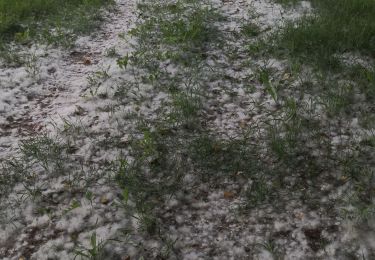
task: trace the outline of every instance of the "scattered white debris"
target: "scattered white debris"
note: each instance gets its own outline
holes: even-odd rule
[[[114,87],[131,77],[118,67],[115,59],[106,56],[107,50],[114,47],[122,56],[131,51],[131,46],[117,36],[133,27],[137,19],[135,0],[117,0],[117,12],[109,15],[108,21],[96,37],[85,36],[78,39],[76,51],[68,52],[43,46],[34,46],[23,51],[30,59],[29,67],[15,68],[0,67],[0,159],[7,159],[16,154],[19,141],[30,136],[45,133],[53,134],[58,131],[75,131],[91,134],[71,141],[77,150],[74,154],[78,162],[110,162],[127,154],[125,150],[95,150],[90,135],[98,135],[96,141],[104,144],[134,126],[124,119],[131,118],[132,113],[141,114],[152,120],[169,97],[166,93],[153,90],[150,86],[140,85],[138,89],[123,89],[129,92],[120,108],[112,98],[115,91]],[[235,184],[228,182],[217,188],[201,185],[191,194],[178,193],[167,201],[162,213],[169,224],[167,237],[175,241],[175,250],[181,253],[181,259],[273,259],[282,247],[287,259],[303,259],[316,257],[333,258],[342,245],[357,236],[347,228],[342,232],[333,220],[320,214],[320,209],[310,208],[299,199],[292,200],[281,208],[264,206],[252,209],[246,215],[238,213],[243,205],[240,195],[249,184]],[[6,216],[16,216],[12,223],[0,223],[0,257],[7,259],[20,259],[27,256],[31,259],[74,259],[74,251],[78,248],[90,248],[90,237],[95,233],[99,242],[108,241],[130,227],[139,229],[139,216],[128,216],[120,202],[118,188],[110,186],[105,180],[111,176],[109,172],[103,177],[98,169],[84,169],[88,175],[55,177],[41,193],[44,200],[38,204],[23,201],[23,185],[17,185],[9,197],[20,201],[16,209],[6,209]],[[262,119],[271,111],[277,110],[278,102],[261,86],[226,86],[226,82],[212,82],[211,86],[213,98],[205,105],[212,114],[207,115],[207,123],[213,132],[226,138],[233,138],[250,124],[260,124]],[[294,9],[286,10],[280,5],[268,0],[230,1],[213,1],[230,20],[222,29],[239,31],[241,21],[254,21],[264,30],[275,30],[289,20],[297,19],[313,10],[308,1],[303,1]],[[137,255],[142,247],[161,249],[162,243],[140,233],[135,238],[140,244],[108,244],[107,252],[132,257]],[[236,79],[244,79],[255,75],[251,70],[237,71],[231,66],[224,72]],[[259,66],[284,71],[284,64],[278,60],[256,61]],[[102,81],[99,88],[90,85],[90,77],[100,70],[110,75],[107,79],[91,79]],[[349,136],[338,134],[332,137],[332,145],[336,146]],[[195,183],[195,176],[186,173],[182,181],[187,184]],[[119,139],[120,144],[126,144],[132,138],[124,133]],[[76,189],[70,187],[70,178],[78,178]],[[91,177],[96,182],[87,186],[79,185]],[[324,247],[315,247],[317,242],[326,241],[331,243]],[[350,124],[351,128],[358,128],[358,119],[354,118]],[[327,191],[333,187],[321,186],[321,192]],[[43,186],[43,176],[39,176],[41,180],[38,185]],[[334,236],[338,234],[346,234],[340,239]],[[49,203],[57,204],[50,210]],[[143,98],[148,102],[136,102]],[[234,46],[242,45],[237,42]]]

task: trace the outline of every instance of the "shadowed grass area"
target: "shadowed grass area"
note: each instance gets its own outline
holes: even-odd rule
[[[331,172],[338,170],[343,178],[333,182],[339,183],[347,178],[350,188],[343,201],[353,206],[354,210],[345,211],[345,217],[359,220],[373,218],[374,214],[372,199],[373,198],[374,182],[369,180],[374,176],[374,170],[373,160],[367,159],[373,157],[374,151],[372,144],[373,134],[363,134],[364,130],[373,133],[373,102],[375,98],[375,22],[373,18],[375,11],[375,1],[369,0],[311,0],[313,11],[297,20],[289,21],[284,28],[272,35],[274,42],[267,47],[276,57],[287,61],[289,67],[288,72],[301,80],[294,92],[300,98],[288,101],[292,92],[280,93],[279,98],[283,101],[283,108],[289,117],[271,128],[270,135],[270,148],[284,168],[304,169],[300,179],[322,176],[321,172]],[[332,149],[332,142],[331,131],[335,128],[339,131],[346,132],[347,141],[340,140],[341,149]],[[349,122],[358,120],[365,142],[356,140],[354,132],[356,128],[355,124],[348,126],[348,130],[344,130],[340,122]],[[274,0],[288,8],[298,7],[300,0]],[[306,96],[311,98],[311,102],[323,108],[319,111],[315,111],[312,105],[309,109]],[[261,75],[266,83],[270,78]],[[310,148],[306,148],[308,143],[313,144]],[[290,88],[290,82],[283,87]],[[319,153],[311,153],[315,148]]]
[[[333,55],[348,52],[359,52],[362,54],[375,57],[375,21],[374,17],[375,9],[375,1],[369,0],[342,0],[338,1],[334,0],[312,0],[312,4],[315,9],[315,13],[297,21],[289,23],[286,28],[282,31],[279,41],[280,46],[292,56],[295,56],[306,61],[312,62],[324,68],[335,68],[337,65],[337,60]],[[284,3],[295,3],[298,1],[290,0],[276,1]]]
[[[316,70],[316,77],[320,79],[320,93],[336,99],[334,107],[340,107],[349,111],[355,103],[352,99],[356,91],[365,95],[366,101],[372,102],[375,97],[374,77],[375,39],[375,21],[373,17],[375,10],[375,1],[369,0],[312,0],[313,12],[295,21],[291,21],[275,35],[275,43],[272,47],[279,57],[286,58],[300,64],[308,64]],[[276,0],[276,2],[289,6],[299,4],[299,0]],[[338,94],[347,100],[339,104],[337,99]],[[337,82],[337,77],[346,80],[345,84]],[[363,59],[364,63],[358,64],[358,58]],[[368,64],[364,65],[366,59]]]
[[[0,39],[2,43],[16,40],[22,43],[26,42],[37,37],[43,38],[45,40],[52,41],[53,35],[59,32],[66,35],[68,31],[73,34],[86,33],[93,29],[101,18],[99,14],[99,8],[104,5],[113,2],[112,0],[32,0],[28,1],[20,0],[0,0]]]

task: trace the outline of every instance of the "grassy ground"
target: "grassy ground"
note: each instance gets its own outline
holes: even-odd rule
[[[374,35],[375,25],[372,15],[375,9],[375,2],[366,0],[360,1],[345,0],[341,1],[325,1],[315,0],[311,2],[314,12],[300,19],[287,23],[285,28],[279,30],[273,35],[274,43],[272,47],[277,57],[289,60],[290,74],[300,78],[300,85],[294,94],[303,100],[306,95],[312,95],[312,102],[322,105],[324,109],[319,113],[326,116],[326,122],[321,125],[308,125],[314,121],[310,121],[304,128],[305,119],[301,118],[286,127],[289,133],[297,126],[303,134],[309,136],[309,141],[324,143],[321,137],[314,139],[314,135],[330,135],[329,126],[340,127],[338,123],[358,119],[363,132],[372,131],[374,124],[369,122],[373,121],[373,103],[375,91]],[[349,176],[354,186],[360,187],[362,195],[356,194],[360,190],[355,189],[354,195],[357,199],[355,205],[365,212],[373,212],[373,204],[364,202],[374,196],[373,192],[374,188],[371,179],[374,173],[374,163],[368,160],[374,152],[374,146],[370,144],[374,136],[365,134],[360,142],[350,135],[347,144],[340,148],[350,150],[345,154],[340,151],[329,151],[327,155],[333,163],[332,167],[339,167],[341,172],[345,176]],[[297,5],[300,1],[275,1],[291,7]],[[302,146],[303,137],[292,138],[293,145]],[[303,107],[303,102],[297,101],[291,105],[297,104],[297,110]],[[319,159],[319,164],[329,166]],[[367,209],[366,203],[371,209]],[[288,106],[288,101],[284,104]]]
[[[113,96],[99,95],[97,89],[91,92],[92,98],[111,98],[116,101],[110,113],[115,114],[134,100],[137,109],[125,116],[119,112],[115,136],[108,137],[102,133],[91,133],[92,150],[107,153],[120,150],[118,158],[92,165],[92,161],[76,162],[75,153],[79,149],[78,140],[83,140],[90,130],[77,129],[67,122],[55,138],[44,136],[20,142],[20,158],[4,162],[2,170],[7,173],[0,178],[1,195],[5,197],[18,181],[28,188],[24,193],[33,198],[42,198],[40,183],[34,171],[51,179],[55,175],[81,176],[96,171],[102,174],[111,173],[107,180],[122,191],[118,208],[123,208],[138,221],[140,231],[127,230],[131,235],[142,233],[144,237],[156,239],[162,244],[157,253],[147,252],[138,242],[139,256],[165,258],[181,256],[167,233],[174,217],[165,217],[166,205],[171,198],[183,201],[187,196],[207,197],[198,187],[205,185],[211,189],[225,190],[229,184],[238,188],[225,193],[226,197],[238,196],[236,216],[252,216],[259,209],[267,207],[269,218],[279,214],[294,201],[308,212],[317,212],[331,221],[346,219],[354,221],[358,227],[367,228],[375,213],[374,165],[373,104],[375,98],[374,39],[375,26],[373,17],[375,2],[362,0],[324,1],[312,1],[315,12],[270,33],[263,33],[257,25],[250,22],[233,31],[224,29],[230,17],[224,15],[210,3],[196,0],[175,1],[143,1],[137,5],[141,19],[128,34],[136,40],[130,53],[119,57],[113,50],[112,55],[127,78],[117,85]],[[29,20],[34,11],[23,12],[21,6],[13,5],[19,18],[2,18],[8,22],[2,29],[12,40],[27,34],[38,35],[36,28],[24,29],[17,19]],[[319,234],[327,232],[329,224],[318,229],[304,231],[314,256],[317,251],[328,257],[325,246],[329,241]],[[244,108],[247,113],[255,112],[248,121],[237,121],[229,124],[229,129],[218,127],[212,117],[230,121],[236,111],[225,110],[224,96],[235,109]],[[263,246],[275,259],[286,257],[283,246],[272,231]],[[77,251],[78,256],[94,260],[101,245],[93,234],[91,241],[92,250]],[[68,178],[67,185],[70,189],[89,191],[91,178],[81,182]],[[51,19],[36,4],[39,16],[38,21],[55,21],[62,14],[57,9]],[[336,258],[357,256],[357,243],[345,252],[338,251]],[[362,56],[369,64],[345,62],[345,54]],[[164,93],[167,98],[157,109],[152,110],[155,94]],[[88,81],[97,86],[111,76],[103,72]],[[270,58],[283,60],[283,65],[275,68],[267,65]],[[143,86],[150,86],[149,96],[138,94]],[[141,106],[148,102],[151,106],[152,116]],[[95,5],[103,3],[83,1],[82,5]],[[262,100],[254,101],[251,97],[260,93]],[[75,201],[68,210],[81,207]],[[72,6],[69,1],[63,10],[71,10]],[[124,144],[119,141],[126,135],[130,136]],[[95,139],[98,134],[106,137],[100,141]],[[296,5],[298,1],[278,1]],[[185,180],[187,176],[193,176],[189,183]],[[368,252],[369,260],[375,252]],[[234,68],[240,76],[234,77]],[[242,47],[235,46],[239,41]]]
[[[284,29],[280,30],[274,35],[275,43],[272,47],[278,56],[289,59],[291,63],[291,67],[300,70],[305,64],[314,69],[313,80],[319,83],[313,84],[321,94],[322,98],[326,100],[326,107],[330,110],[329,115],[346,114],[350,116],[354,114],[359,101],[353,98],[357,95],[364,95],[365,102],[361,108],[361,113],[357,114],[362,120],[364,127],[371,119],[372,103],[375,97],[374,44],[375,23],[371,16],[375,10],[375,2],[366,0],[356,1],[347,0],[343,1],[324,1],[316,0],[311,2],[315,12],[293,22],[289,22]],[[276,1],[285,4],[296,4],[300,1]],[[308,84],[313,82],[304,82]]]
[[[3,58],[11,63],[12,59],[12,55],[7,44],[13,41],[23,45],[28,44],[34,41],[68,47],[72,45],[77,35],[91,33],[102,21],[100,7],[113,3],[113,1],[107,0],[92,0],[86,1],[82,0],[74,1],[50,0],[37,0],[27,1],[17,0],[13,1],[7,0],[0,0],[0,49]]]
[[[370,0],[363,0],[355,1],[349,0],[337,1],[329,0],[327,1],[317,0],[310,1],[315,11],[314,15],[301,19],[295,23],[292,21],[282,33],[280,45],[289,51],[292,56],[296,56],[306,61],[312,62],[326,68],[332,68],[336,63],[334,55],[347,52],[357,52],[374,58],[375,52],[374,41],[375,23],[372,17],[375,10],[375,3]],[[299,1],[277,1],[284,3],[296,3]]]
[[[279,208],[293,198],[301,198],[312,210],[320,207],[327,215],[334,203],[344,211],[338,213],[357,220],[361,225],[373,217],[374,209],[371,202],[374,195],[372,182],[373,162],[368,160],[373,152],[373,146],[368,146],[371,135],[359,143],[350,131],[341,131],[341,121],[350,121],[357,116],[368,122],[372,112],[373,68],[340,64],[336,55],[357,51],[364,55],[370,55],[372,50],[369,44],[373,21],[366,15],[372,6],[372,2],[367,1],[368,6],[355,1],[345,1],[344,8],[340,9],[332,2],[314,5],[318,10],[315,18],[305,17],[270,36],[277,43],[263,47],[281,50],[277,54],[279,58],[290,59],[290,64],[284,73],[254,64],[253,70],[258,71],[256,81],[264,87],[266,93],[276,104],[276,109],[265,116],[262,123],[252,127],[246,126],[245,131],[232,140],[216,134],[203,123],[205,119],[203,115],[209,113],[203,105],[211,102],[207,80],[227,80],[233,86],[242,83],[215,67],[208,67],[207,63],[212,57],[225,59],[234,62],[240,53],[230,48],[238,34],[226,34],[211,25],[226,20],[210,10],[211,16],[205,14],[206,10],[201,8],[195,9],[185,3],[166,5],[148,3],[140,6],[142,14],[147,18],[131,34],[139,39],[132,57],[126,56],[126,62],[146,73],[143,82],[168,92],[172,101],[166,110],[172,112],[159,115],[156,121],[143,121],[143,139],[134,143],[133,149],[135,161],[121,170],[118,181],[137,205],[136,209],[143,215],[146,229],[151,234],[164,227],[158,215],[161,198],[168,198],[180,190],[184,172],[195,172],[200,181],[219,186],[226,177],[236,182],[236,173],[251,181],[252,185],[240,193],[246,199],[242,209],[247,213],[259,206],[271,204],[274,208]],[[346,196],[331,200],[326,205],[318,203],[322,184],[346,189]],[[260,31],[255,25],[243,26],[242,35],[252,40]],[[163,68],[164,61],[176,66],[177,74],[172,74]],[[357,74],[351,73],[348,78],[352,83],[338,83],[337,78],[346,79],[346,72],[355,68]],[[338,147],[331,144],[336,136],[335,131],[344,136]],[[358,109],[358,100],[352,99],[356,94],[365,95],[366,99]],[[305,61],[315,69],[305,78]],[[363,20],[347,19],[354,14],[362,14]],[[290,85],[296,79],[298,83],[297,89],[290,90]],[[344,16],[348,22],[333,27]],[[269,109],[261,104],[257,104],[263,112]],[[150,172],[158,179],[146,179]],[[183,24],[179,18],[184,15],[187,19]],[[267,129],[264,135],[256,135],[263,129]],[[292,189],[294,194],[282,196]],[[352,210],[346,210],[348,205],[353,206]],[[184,187],[189,192],[193,187]],[[332,13],[337,7],[340,11]],[[271,202],[278,197],[277,203]],[[169,22],[164,23],[166,16]],[[359,40],[354,42],[353,37]]]

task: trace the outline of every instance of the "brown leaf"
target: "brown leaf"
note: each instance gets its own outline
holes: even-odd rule
[[[290,79],[292,76],[290,73],[286,73],[284,74],[282,79],[285,81]]]
[[[88,58],[84,58],[83,64],[87,66],[92,64],[92,61]]]
[[[100,201],[100,203],[104,204],[108,204],[109,202],[109,200],[106,195],[102,195],[104,196],[101,196]]]
[[[234,198],[235,194],[232,192],[228,191],[224,191],[224,198],[229,199],[230,199]]]
[[[242,128],[246,128],[247,126],[247,122],[245,120],[241,120],[239,124],[240,127]]]
[[[304,213],[302,212],[297,212],[296,214],[295,212],[295,217],[300,220],[302,220],[304,217]]]

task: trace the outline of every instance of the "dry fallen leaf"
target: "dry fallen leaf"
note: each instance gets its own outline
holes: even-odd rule
[[[90,59],[89,58],[85,58],[83,62],[84,65],[91,65],[92,63]]]
[[[239,124],[241,128],[246,128],[247,125],[245,120],[241,120]]]
[[[109,203],[109,199],[105,196],[107,195],[102,195],[100,199],[100,203],[104,204],[108,204]]]
[[[300,220],[302,220],[304,218],[304,214],[301,212],[297,212],[296,214],[295,212],[295,217],[299,219]]]
[[[229,199],[231,199],[236,195],[232,192],[228,191],[224,191],[224,198]]]
[[[290,73],[286,73],[284,74],[282,79],[285,80],[289,80],[291,78],[291,74]]]
[[[213,151],[216,152],[216,153],[221,151],[221,147],[219,143],[214,143],[212,149],[213,147]]]
[[[344,181],[346,181],[348,178],[348,176],[341,176],[341,180]]]
[[[85,109],[78,105],[76,105],[76,110],[74,111],[74,115],[82,116],[86,111],[85,110]]]

